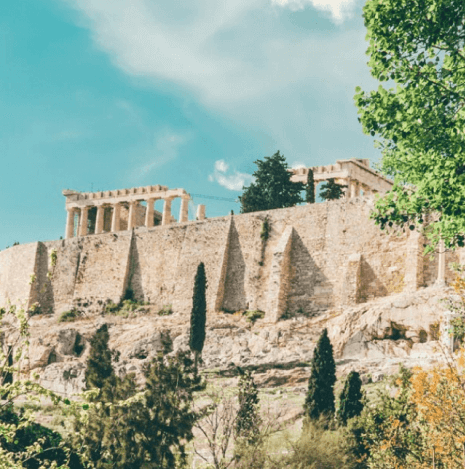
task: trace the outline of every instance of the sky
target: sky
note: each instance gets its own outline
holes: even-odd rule
[[[256,169],[254,161],[281,151],[291,167],[332,164],[338,159],[369,158],[372,164],[380,158],[371,138],[362,133],[353,99],[356,85],[366,90],[378,87],[369,74],[361,0],[128,0],[5,0],[0,7],[0,221],[0,249],[19,243],[57,239],[64,235],[66,216],[63,188],[86,192],[161,184],[194,194],[189,215],[193,219],[196,205],[206,204],[207,217],[223,216],[241,209],[236,200]],[[173,202],[173,213],[177,218],[179,201]]]

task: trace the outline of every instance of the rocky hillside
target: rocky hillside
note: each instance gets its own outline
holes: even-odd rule
[[[453,289],[429,287],[410,294],[403,293],[339,310],[328,310],[313,317],[298,315],[281,320],[277,323],[266,323],[264,318],[249,319],[240,312],[234,314],[220,313],[212,314],[208,317],[205,347],[203,352],[204,368],[210,375],[225,378],[234,376],[237,366],[253,368],[256,382],[263,387],[285,386],[294,387],[305,386],[309,375],[309,365],[317,339],[323,328],[327,328],[334,347],[338,376],[346,375],[352,369],[361,372],[364,381],[377,380],[382,376],[396,372],[400,362],[409,367],[419,365],[429,367],[443,359],[442,344],[448,344],[445,305],[439,300],[452,296]],[[110,346],[121,353],[117,368],[120,373],[134,372],[141,378],[142,365],[165,346],[174,351],[187,346],[189,331],[189,318],[176,313],[161,316],[148,304],[132,312],[80,317],[72,322],[59,322],[57,317],[38,315],[31,319],[31,336],[29,357],[25,367],[38,373],[43,384],[61,394],[70,395],[83,389],[85,363],[89,349],[89,341],[96,329],[105,321],[110,325]]]

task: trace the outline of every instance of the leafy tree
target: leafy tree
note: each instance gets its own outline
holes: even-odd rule
[[[329,178],[321,187],[320,195],[322,199],[327,201],[330,200],[337,200],[344,196],[344,190],[348,186],[336,183],[334,178]]]
[[[236,438],[240,439],[247,444],[255,444],[260,432],[259,430],[260,424],[258,390],[250,371],[244,371],[240,370],[241,374],[239,382],[239,391],[238,395],[239,407],[235,424],[235,430]]]
[[[116,377],[114,371],[112,363],[112,353],[108,347],[109,337],[108,326],[105,322],[94,334],[90,342],[90,347],[89,356],[87,360],[87,367],[85,373],[86,388],[89,389],[96,388],[100,390],[104,387],[105,383],[109,382],[114,385]]]
[[[175,356],[160,355],[149,363],[144,370],[146,382],[143,391],[138,392],[134,375],[128,375],[122,380],[117,378],[114,385],[105,382],[104,389],[109,386],[113,400],[97,402],[93,398],[88,400],[76,417],[74,444],[84,462],[97,469],[105,469],[109,467],[116,469],[155,467],[162,469],[182,467],[186,461],[185,444],[192,439],[192,428],[197,416],[191,408],[194,390],[199,383],[193,362],[188,354],[181,353]]]
[[[363,411],[362,394],[361,388],[362,384],[359,373],[352,370],[348,375],[345,382],[344,387],[340,395],[340,401],[337,415],[339,422],[345,426],[348,420],[359,415]]]
[[[313,171],[310,167],[308,173],[307,178],[307,182],[305,187],[306,193],[306,202],[310,204],[316,203],[315,202],[315,186],[314,175]]]
[[[311,375],[309,379],[309,385],[304,407],[306,416],[312,419],[317,419],[321,416],[329,417],[334,414],[335,407],[334,404],[334,392],[333,387],[336,381],[336,368],[333,356],[333,350],[327,333],[327,329],[324,329],[315,348],[311,364]]]
[[[0,347],[0,377],[12,376],[14,372],[19,377],[15,381],[9,380],[3,381],[0,385],[0,398],[1,402],[0,411],[0,468],[22,468],[33,469],[41,467],[49,467],[58,464],[63,468],[80,469],[80,464],[70,465],[70,452],[59,434],[54,432],[34,421],[35,413],[29,410],[15,409],[14,402],[19,398],[27,403],[45,399],[50,401],[60,409],[60,404],[70,405],[69,401],[63,399],[53,392],[44,388],[32,379],[21,379],[22,373],[20,366],[22,360],[28,356],[28,342],[30,334],[29,323],[29,317],[24,308],[9,305],[8,308],[0,308],[0,324],[5,315],[15,315],[16,321],[8,323],[8,333],[9,341],[12,345],[5,356]],[[16,366],[12,364],[13,350]],[[0,333],[5,333],[0,328]]]
[[[238,197],[241,204],[241,213],[245,213],[266,210],[290,207],[302,202],[301,192],[304,188],[304,183],[295,183],[291,181],[292,174],[288,170],[288,166],[284,157],[278,150],[274,155],[254,162],[258,168],[253,174],[255,181],[251,183],[249,187],[243,187],[243,195]]]
[[[195,362],[195,367],[197,370],[198,361],[204,345],[205,337],[206,313],[207,308],[206,301],[206,294],[207,282],[204,263],[202,261],[198,266],[194,282],[193,297],[193,306],[191,311],[190,332],[190,338],[189,343],[190,349],[194,352]]]
[[[349,422],[347,429],[347,441],[352,453],[361,463],[360,468],[368,467],[372,469],[389,469],[402,467],[413,469],[432,467],[432,454],[423,430],[423,425],[419,418],[418,410],[411,398],[412,385],[411,384],[412,372],[401,366],[399,374],[392,378],[392,386],[397,388],[396,394],[392,397],[390,388],[378,391],[376,406],[365,406],[360,417]]]
[[[379,137],[378,145],[382,152],[381,170],[396,179],[391,191],[377,202],[372,216],[382,228],[393,225],[421,229],[429,213],[439,214],[425,233],[431,242],[430,251],[442,237],[447,247],[464,245],[465,221],[465,141],[465,37],[464,30],[465,2],[461,0],[423,0],[419,1],[397,0],[367,0],[363,14],[369,42],[367,53],[372,76],[382,83],[389,80],[390,88],[380,85],[377,91],[365,92],[357,86],[355,99],[364,133]]]
[[[159,354],[144,371],[146,382],[142,416],[139,427],[143,436],[140,440],[141,450],[155,467],[162,469],[168,469],[183,466],[186,462],[185,444],[193,439],[192,428],[197,419],[197,415],[192,408],[193,392],[200,387],[200,382],[195,365],[189,354],[185,353],[179,353],[175,356],[165,357]]]

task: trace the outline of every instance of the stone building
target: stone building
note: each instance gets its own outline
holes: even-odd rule
[[[362,195],[366,196],[377,193],[384,193],[390,190],[394,183],[380,174],[370,167],[368,159],[350,159],[348,160],[337,160],[336,164],[309,168],[299,168],[291,170],[293,174],[291,180],[295,182],[301,182],[306,183],[308,175],[309,169],[313,169],[315,185],[315,193],[317,193],[318,184],[326,181],[331,178],[334,178],[336,182],[347,186],[345,198],[353,198]]]
[[[148,228],[159,225],[166,225],[177,222],[171,212],[172,200],[178,197],[182,199],[179,217],[179,223],[188,221],[188,203],[191,196],[183,189],[169,189],[165,186],[156,185],[127,189],[99,192],[84,193],[64,189],[63,194],[66,198],[67,220],[66,224],[65,237],[67,239],[77,236],[85,236],[89,234],[97,234],[130,230],[143,225]],[[154,210],[154,203],[158,200],[164,200],[163,213]],[[201,219],[205,218],[205,207],[200,204],[196,218]]]

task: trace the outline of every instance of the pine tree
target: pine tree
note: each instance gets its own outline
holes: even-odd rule
[[[321,188],[320,195],[322,199],[327,201],[330,200],[337,200],[344,196],[344,189],[348,187],[348,186],[336,183],[334,178],[329,178],[326,183],[323,184]]]
[[[315,188],[314,175],[313,171],[310,167],[309,169],[307,178],[306,189],[306,201],[309,205],[315,203]]]
[[[338,421],[345,426],[348,420],[361,414],[363,408],[361,387],[362,385],[359,373],[352,370],[347,377],[345,383],[343,390],[340,395],[339,401],[340,399],[339,408],[337,413]]]
[[[253,174],[255,180],[247,187],[243,187],[243,193],[239,198],[241,206],[241,213],[247,213],[251,212],[281,208],[291,207],[303,202],[301,192],[304,188],[304,184],[292,182],[292,173],[288,171],[288,165],[284,157],[278,150],[272,157],[264,157],[264,160],[258,160],[254,162],[258,168]]]
[[[317,419],[321,416],[325,416],[329,417],[333,414],[335,409],[334,402],[334,392],[333,387],[336,381],[336,368],[333,356],[333,350],[327,333],[327,329],[324,329],[315,348],[311,364],[311,374],[304,408],[307,416],[312,419]]]
[[[260,423],[258,390],[250,371],[245,371],[239,370],[241,373],[239,384],[239,395],[238,393],[239,408],[236,420],[235,429],[236,438],[238,438],[244,443],[248,445],[256,443],[259,436],[259,427]]]
[[[174,356],[165,357],[160,354],[145,368],[144,373],[146,378],[145,393],[145,399],[142,412],[138,422],[139,433],[142,437],[138,439],[140,446],[140,451],[151,464],[150,467],[171,469],[177,467],[183,467],[186,460],[185,444],[193,439],[192,428],[198,416],[192,408],[193,393],[201,384],[193,361],[190,354],[181,352]],[[179,461],[179,465],[175,463]]]
[[[194,352],[195,362],[195,369],[197,369],[199,359],[204,345],[205,337],[206,313],[206,294],[207,282],[204,263],[202,261],[198,267],[194,282],[193,297],[193,306],[191,312],[190,335],[189,345],[191,350]]]

